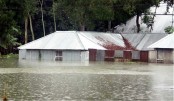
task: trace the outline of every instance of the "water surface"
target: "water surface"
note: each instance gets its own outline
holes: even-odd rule
[[[24,61],[1,59],[0,62],[0,96],[4,96],[4,89],[6,89],[8,99],[11,101],[73,101],[108,101],[106,100],[113,101],[173,101],[173,93],[174,89],[173,82],[173,72],[174,66],[166,64],[158,64],[136,63],[124,63],[102,62],[63,62],[58,62]]]

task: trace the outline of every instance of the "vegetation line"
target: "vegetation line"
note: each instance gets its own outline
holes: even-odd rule
[[[27,43],[31,41],[39,38],[44,36],[57,30],[77,30],[98,31],[102,32],[113,31],[114,27],[122,23],[126,23],[126,21],[132,17],[137,15],[136,26],[136,32],[140,32],[141,28],[138,20],[140,17],[142,15],[149,10],[150,7],[154,6],[158,7],[161,1],[167,4],[166,11],[168,13],[169,8],[173,7],[173,0],[108,0],[87,0],[82,2],[82,0],[72,0],[74,1],[66,0],[1,0],[0,3],[0,54],[4,54],[14,52],[8,50],[12,49],[13,50],[21,44]],[[166,15],[174,15],[166,13]],[[162,14],[154,14],[157,15],[164,15]],[[7,50],[9,52],[3,52]],[[165,30],[172,29],[169,28]]]

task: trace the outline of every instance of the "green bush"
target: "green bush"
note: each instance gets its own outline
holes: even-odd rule
[[[173,26],[169,26],[164,29],[166,33],[170,34],[174,32],[174,27]]]

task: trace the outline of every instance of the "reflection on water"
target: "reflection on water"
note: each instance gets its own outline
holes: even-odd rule
[[[6,89],[8,98],[13,101],[25,100],[26,101],[60,101],[65,100],[72,101],[91,101],[95,100],[99,101],[103,100],[104,101],[108,100],[115,101],[173,101],[173,90],[174,92],[173,83],[173,70],[174,66],[165,64],[153,64],[131,63],[122,63],[102,62],[78,63],[67,63],[45,62],[39,62],[25,61],[19,62],[16,60],[8,62],[8,60],[0,60],[0,96],[3,96],[4,81],[7,85]]]

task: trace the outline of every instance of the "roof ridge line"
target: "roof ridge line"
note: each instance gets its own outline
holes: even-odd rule
[[[120,43],[118,42],[117,42],[116,38],[111,34],[109,34],[114,41],[115,42],[118,44]],[[123,39],[123,36],[121,34],[117,34],[121,36],[122,37],[118,39],[124,40]],[[124,46],[126,46],[125,43]],[[123,42],[124,44],[124,41]],[[121,47],[122,47],[122,46],[121,45]]]
[[[138,46],[142,41],[145,37],[147,33],[145,33],[143,37],[142,37],[140,42],[139,40],[139,43],[135,46],[136,50]]]
[[[105,49],[107,49],[101,45],[96,43],[89,38],[80,33],[79,34],[81,35],[85,38],[93,43],[102,47]]]
[[[51,39],[51,38],[47,41],[46,45],[45,44],[43,48],[44,50],[46,46],[47,45]],[[55,36],[55,35],[57,31],[51,34],[54,34],[51,36]],[[49,35],[51,35],[50,33]],[[43,38],[43,37],[42,36],[42,38]]]
[[[75,33],[78,38],[78,39],[83,47],[85,48],[83,49],[87,49],[85,47],[78,34],[81,34],[77,31],[75,31]]]

